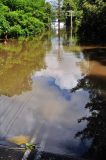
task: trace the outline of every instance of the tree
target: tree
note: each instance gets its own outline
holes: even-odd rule
[[[84,140],[88,140],[91,142],[88,150],[88,154],[84,156],[86,156],[89,160],[89,158],[99,160],[105,159],[106,157],[105,150],[106,152],[106,93],[106,88],[105,84],[106,78],[105,76],[91,75],[88,74],[83,77],[84,78],[79,79],[77,85],[71,91],[71,92],[75,92],[79,90],[83,90],[88,92],[89,96],[89,101],[86,103],[85,108],[86,109],[89,111],[89,114],[78,119],[78,123],[80,123],[84,121],[86,121],[86,127],[82,130],[76,133],[75,137],[80,138],[81,138],[82,142]],[[84,50],[83,53],[84,58],[93,61],[97,61],[103,65],[106,65],[106,61],[105,60],[106,58],[105,49],[93,49],[89,50]]]
[[[49,25],[50,27],[51,19],[51,8],[50,4],[45,2],[45,0],[38,0],[40,1],[32,0],[33,1],[27,0],[0,0],[0,13],[2,16],[0,20],[0,37],[4,37],[5,32],[7,31],[8,33],[8,37],[15,37],[21,35],[33,35],[38,34],[42,32],[47,29]]]
[[[85,116],[79,119],[78,122],[79,123],[86,121],[87,123],[86,127],[82,130],[76,133],[75,137],[80,137],[82,141],[86,139],[92,142],[88,150],[87,156],[87,158],[98,159],[96,160],[104,159],[106,158],[105,154],[106,148],[106,98],[103,94],[100,89],[96,88],[99,87],[95,85],[95,81],[94,81],[93,77],[87,76],[86,75],[83,79],[79,80],[79,82],[75,90],[75,88],[74,87],[73,91],[83,88],[85,90],[89,92],[89,97],[90,101],[85,105],[85,109],[88,109],[90,113],[89,116]],[[102,83],[105,83],[105,81],[102,81]]]
[[[81,23],[78,29],[78,34],[81,39],[81,40],[89,42],[95,41],[95,38],[97,43],[100,42],[98,43],[102,42],[101,43],[105,42],[106,32],[106,18],[105,20],[106,12],[106,5],[105,0],[85,0],[85,2],[84,0],[82,4],[80,1],[81,6],[80,7],[83,12],[83,17],[81,21]]]
[[[74,20],[73,18],[74,24],[74,31],[77,32],[77,36],[78,35],[81,42],[83,41],[84,43],[87,42],[95,42],[95,38],[97,43],[105,43],[106,41],[105,37],[106,37],[106,4],[105,0],[64,0],[64,1],[63,5],[66,12],[67,4],[68,4],[74,12]]]

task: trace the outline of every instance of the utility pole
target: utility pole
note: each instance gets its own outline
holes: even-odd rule
[[[62,0],[58,0],[58,23],[60,23],[60,1]]]
[[[73,28],[73,11],[71,9],[71,43],[72,45],[72,40]]]
[[[58,28],[60,28],[60,1],[62,0],[58,0]]]
[[[61,4],[60,5],[61,0],[58,0],[58,53],[57,51],[58,60],[61,61],[61,54],[60,41],[60,14],[61,10],[60,12],[61,8],[60,6]]]
[[[71,9],[71,30],[73,27],[73,19],[72,21],[73,15],[73,11]]]
[[[61,0],[58,0],[58,35],[60,38],[60,4]]]

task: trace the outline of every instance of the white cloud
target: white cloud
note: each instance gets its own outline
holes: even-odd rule
[[[81,77],[81,73],[80,68],[78,65],[78,64],[80,60],[76,57],[74,57],[76,56],[72,54],[74,53],[67,53],[60,55],[63,57],[59,58],[62,60],[60,62],[58,58],[59,55],[57,55],[56,50],[57,50],[55,45],[55,54],[53,50],[52,52],[54,53],[48,54],[46,55],[45,62],[47,67],[46,69],[42,69],[42,70],[35,73],[35,77],[38,76],[51,77],[55,79],[55,84],[61,88],[62,89],[70,89],[76,86],[77,84],[77,80]]]

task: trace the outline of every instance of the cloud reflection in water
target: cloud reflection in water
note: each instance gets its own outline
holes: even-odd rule
[[[37,71],[35,74],[35,77],[43,76],[46,77],[51,77],[55,79],[55,84],[61,88],[62,89],[66,89],[68,90],[76,86],[77,82],[78,79],[81,78],[81,72],[79,67],[78,64],[81,60],[76,57],[74,57],[76,56],[72,54],[74,53],[66,53],[62,55],[62,60],[60,63],[57,59],[57,56],[54,54],[47,54],[45,58],[45,62],[47,67],[46,69],[42,69],[41,71]]]

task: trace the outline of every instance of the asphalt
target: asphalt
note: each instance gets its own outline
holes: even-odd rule
[[[23,150],[16,149],[4,148],[0,148],[0,160],[21,160],[23,156],[24,153]]]
[[[37,156],[37,152],[36,150],[32,150],[32,151],[27,160],[83,160],[85,159],[81,159],[76,157],[72,157],[67,155],[63,155],[55,154],[47,152],[41,152],[39,157]],[[23,149],[13,148],[0,148],[0,160],[22,160],[24,154],[24,150]]]

